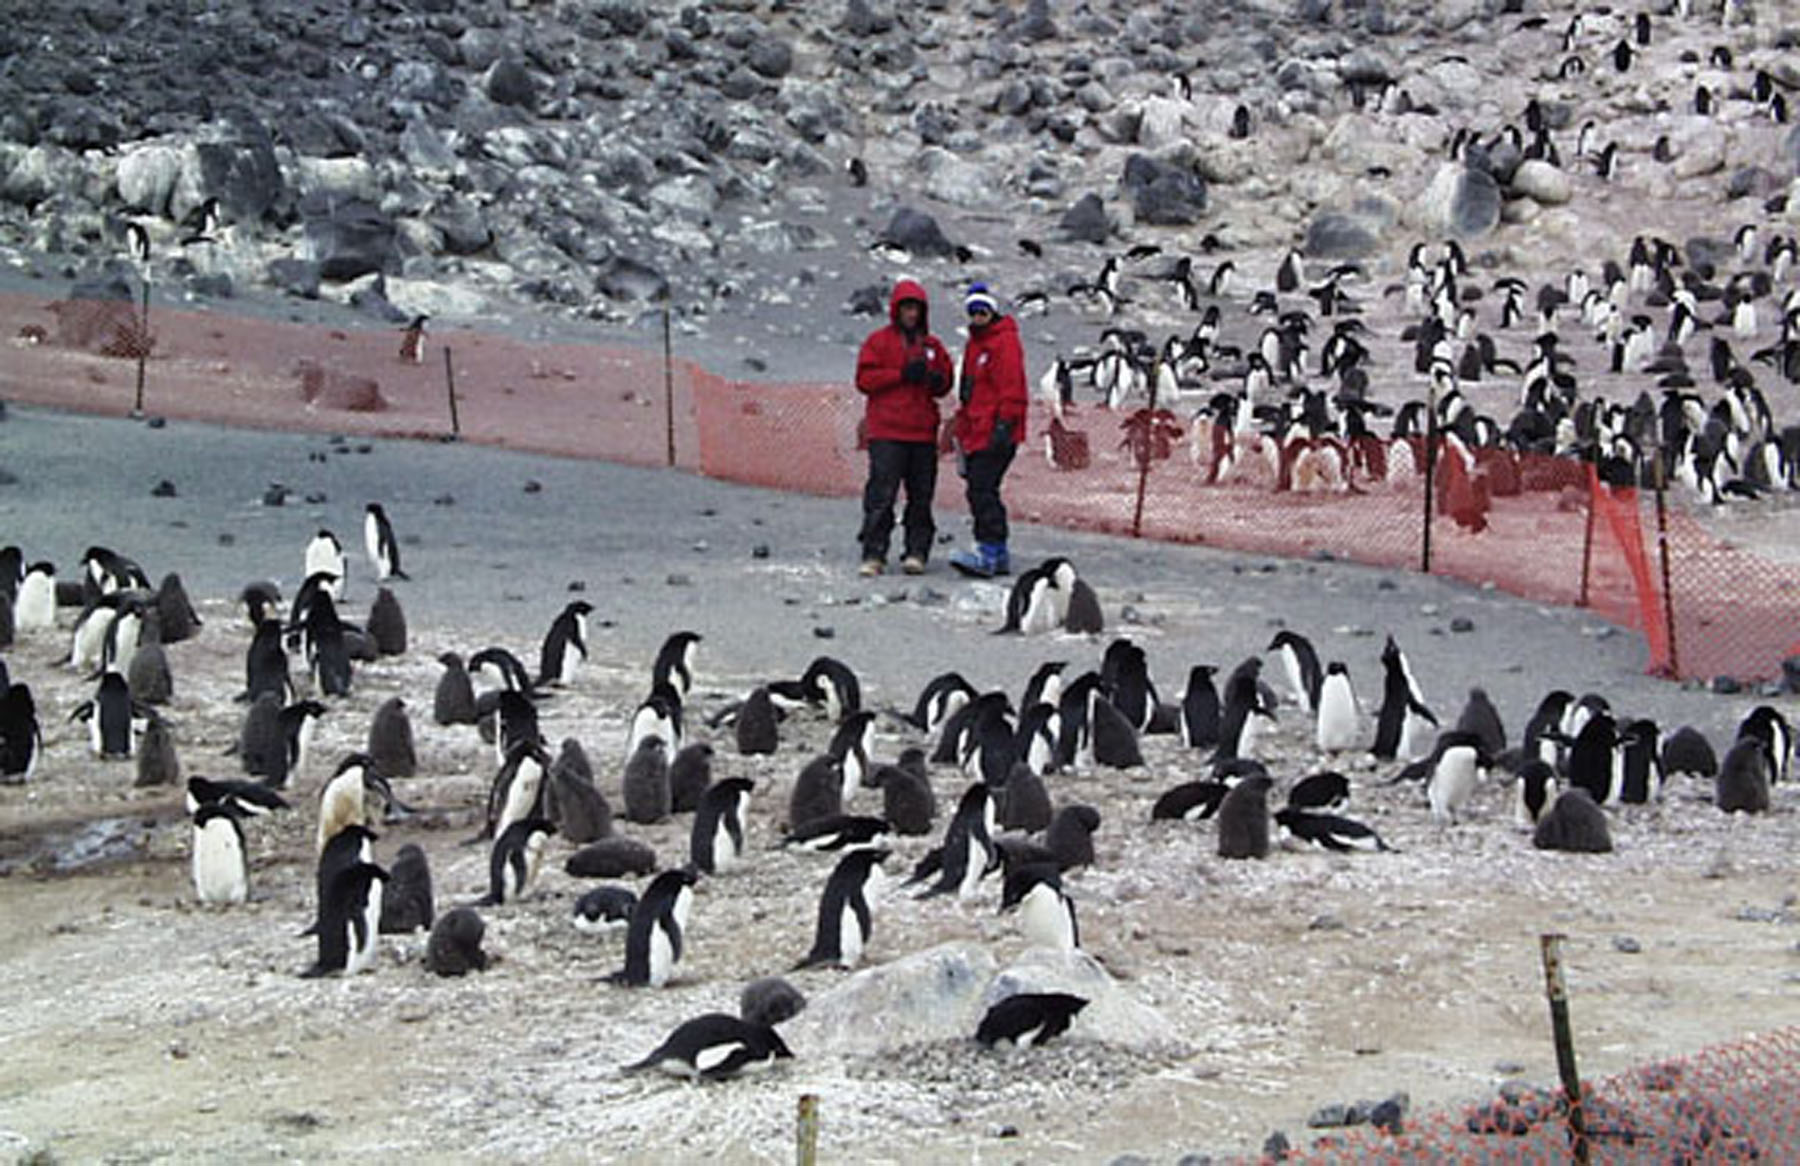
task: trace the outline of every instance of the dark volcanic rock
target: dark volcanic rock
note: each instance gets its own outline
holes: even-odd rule
[[[915,255],[948,256],[955,252],[955,248],[932,216],[905,205],[896,209],[892,218],[880,237],[881,241],[903,248]]]
[[[1316,215],[1308,227],[1303,247],[1306,256],[1317,258],[1344,259],[1361,258],[1371,254],[1379,247],[1379,241],[1369,229],[1353,217],[1342,212],[1326,211]]]
[[[1070,240],[1103,244],[1111,233],[1112,227],[1101,198],[1097,194],[1089,193],[1077,201],[1062,217],[1059,227]]]
[[[1135,154],[1127,159],[1122,184],[1133,197],[1134,208],[1138,221],[1155,225],[1192,225],[1204,214],[1207,198],[1206,183],[1195,173],[1141,154]]]
[[[323,280],[345,281],[397,267],[399,257],[396,248],[397,234],[395,222],[376,206],[359,199],[337,202],[321,197],[309,197],[301,209],[305,220],[305,233]]]
[[[199,167],[199,194],[202,199],[216,197],[227,222],[254,222],[281,210],[289,196],[268,128],[246,115],[218,131],[216,139],[196,143],[194,148]]]
[[[498,104],[522,108],[528,111],[535,110],[538,99],[538,84],[524,64],[516,58],[508,56],[497,60],[489,70],[483,87],[489,98]]]

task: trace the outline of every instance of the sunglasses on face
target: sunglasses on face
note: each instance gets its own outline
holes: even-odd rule
[[[992,315],[991,310],[986,308],[976,308],[969,310],[968,315],[970,319],[983,319]]]

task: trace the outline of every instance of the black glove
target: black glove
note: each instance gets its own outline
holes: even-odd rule
[[[928,360],[923,357],[917,357],[904,364],[901,373],[901,380],[906,383],[919,384],[925,381],[928,369]]]
[[[932,370],[927,376],[927,386],[933,396],[941,396],[947,392],[949,384],[946,374],[940,370]]]
[[[1014,431],[1013,423],[1009,420],[997,420],[993,428],[990,445],[996,447],[1010,447],[1014,445],[1013,435]]]

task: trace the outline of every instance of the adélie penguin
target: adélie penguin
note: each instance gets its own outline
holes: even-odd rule
[[[745,824],[748,805],[755,784],[751,779],[738,777],[724,779],[711,784],[702,796],[693,822],[690,845],[690,859],[695,869],[706,875],[718,875],[737,865],[745,851]]]
[[[1360,738],[1359,718],[1355,696],[1347,668],[1341,661],[1332,661],[1328,666],[1316,692],[1316,745],[1324,753],[1339,753],[1355,748]]]
[[[1271,842],[1270,817],[1268,795],[1274,784],[1273,778],[1264,774],[1255,774],[1244,779],[1231,788],[1221,801],[1217,815],[1218,857],[1230,859],[1267,858]]]
[[[243,903],[248,899],[249,887],[245,841],[240,823],[242,813],[230,802],[210,802],[200,806],[192,815],[191,867],[196,899],[203,904]]]
[[[1441,824],[1454,824],[1479,787],[1492,760],[1483,750],[1480,739],[1474,734],[1453,730],[1440,735],[1434,758],[1428,762],[1430,768],[1427,787],[1427,797],[1433,820]]]
[[[959,801],[958,808],[947,830],[943,844],[935,852],[937,859],[933,867],[930,854],[923,860],[910,881],[918,883],[935,872],[938,878],[919,898],[954,893],[960,898],[969,898],[981,879],[998,867],[998,853],[994,844],[995,812],[994,800],[987,784],[977,782],[967,788]]]
[[[814,943],[808,955],[796,965],[796,970],[830,964],[845,969],[853,969],[859,963],[873,931],[872,916],[869,902],[872,892],[879,887],[880,866],[890,854],[886,849],[856,849],[843,856],[828,879],[821,897]]]
[[[990,1047],[1003,1041],[1022,1049],[1043,1044],[1067,1031],[1075,1019],[1088,1003],[1086,999],[1066,993],[1019,993],[998,1002],[987,1010],[974,1035],[978,1043]]]
[[[406,580],[410,578],[402,569],[399,543],[387,514],[381,504],[371,502],[365,508],[364,537],[365,550],[378,582],[393,579]]]
[[[1052,864],[1031,864],[1016,868],[1004,881],[1000,911],[1004,913],[1016,911],[1021,932],[1029,945],[1061,951],[1078,950],[1080,945],[1075,905],[1064,890],[1058,870]]]
[[[337,972],[354,975],[372,966],[377,952],[382,893],[387,874],[381,867],[369,862],[360,862],[336,873],[326,891],[321,907],[317,932],[318,954],[314,963],[302,976],[313,978]]]
[[[544,853],[549,837],[556,833],[556,826],[546,818],[523,818],[512,823],[496,838],[490,853],[490,871],[489,892],[475,905],[490,906],[518,900],[530,891],[541,869]]]
[[[1609,853],[1613,849],[1605,814],[1585,789],[1577,787],[1563,791],[1536,824],[1532,842],[1535,848],[1578,853]]]
[[[541,645],[538,684],[545,686],[565,686],[573,682],[581,665],[588,657],[587,621],[594,607],[586,600],[575,600],[568,603],[552,622]]]
[[[1280,664],[1283,676],[1294,702],[1307,712],[1315,711],[1324,675],[1315,649],[1310,640],[1298,633],[1285,629],[1276,633],[1265,651],[1275,655]]]
[[[750,693],[738,710],[734,722],[735,743],[739,755],[746,756],[775,754],[779,746],[778,711],[767,687],[759,686]]]
[[[305,548],[303,577],[310,578],[316,575],[332,576],[323,589],[334,599],[341,599],[343,583],[346,572],[346,565],[341,543],[329,529],[320,528]]]
[[[381,934],[403,934],[432,928],[435,918],[432,884],[428,861],[422,849],[415,844],[408,844],[400,849],[389,869],[389,879],[384,892],[379,928]]]
[[[1349,779],[1339,772],[1327,770],[1302,779],[1288,792],[1287,805],[1292,808],[1321,813],[1334,813],[1343,809],[1349,802],[1351,791]]]
[[[1533,829],[1557,797],[1559,790],[1559,782],[1553,766],[1542,758],[1532,757],[1523,762],[1515,776],[1515,803],[1514,818],[1516,826],[1528,830]]]
[[[485,971],[490,960],[481,947],[485,932],[485,923],[473,908],[459,905],[437,919],[431,928],[427,944],[425,963],[428,970],[441,977],[460,977],[471,971]]]
[[[768,1068],[780,1060],[792,1058],[792,1054],[773,1027],[751,1023],[723,1013],[708,1013],[679,1024],[659,1046],[641,1060],[622,1067],[623,1073],[654,1069],[676,1076],[697,1080],[717,1081]]]
[[[638,902],[637,896],[626,887],[615,885],[605,885],[585,892],[576,902],[573,914],[573,924],[577,931],[592,935],[607,935],[627,929]]]
[[[647,887],[633,915],[627,933],[625,966],[611,977],[613,982],[629,986],[663,987],[668,982],[683,953],[686,927],[693,897],[694,872],[679,869],[661,872]]]
[[[1277,811],[1274,816],[1277,825],[1287,837],[1296,842],[1336,852],[1392,850],[1374,829],[1363,823],[1337,815],[1309,811],[1289,806]]]

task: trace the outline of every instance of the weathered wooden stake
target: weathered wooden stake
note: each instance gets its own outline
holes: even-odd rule
[[[1540,941],[1559,1073],[1568,1101],[1568,1125],[1573,1162],[1585,1166],[1590,1160],[1590,1148],[1585,1126],[1584,1098],[1575,1057],[1561,958],[1561,943],[1565,937],[1558,934],[1540,935]]]
[[[797,1166],[816,1166],[817,1161],[819,1126],[818,1098],[816,1094],[806,1093],[799,1096],[796,1156]]]
[[[1665,463],[1660,445],[1656,451],[1654,480],[1662,595],[1662,607],[1668,646],[1667,676],[1679,679],[1680,673],[1674,608],[1675,602],[1672,590],[1672,578],[1667,519]]]
[[[451,440],[460,440],[460,425],[455,384],[452,352],[450,346],[445,345],[443,351],[448,404],[452,429]]]
[[[132,415],[135,419],[144,416],[144,403],[146,384],[146,368],[150,334],[149,323],[151,284],[147,275],[143,278],[142,305],[137,351],[135,398]]]
[[[1141,528],[1150,464],[1153,453],[1151,439],[1154,435],[1155,413],[1158,403],[1158,387],[1162,363],[1160,355],[1151,368],[1149,392],[1149,403],[1146,413],[1147,428],[1143,439],[1131,532],[1133,538],[1141,538]]]
[[[1590,465],[1588,476],[1588,492],[1578,606],[1587,607],[1590,601],[1591,560],[1596,522],[1596,495],[1601,487],[1596,470]]]
[[[1436,382],[1434,377],[1428,389],[1424,469],[1424,516],[1421,547],[1421,573],[1431,573],[1431,540],[1434,504],[1435,472],[1437,455],[1436,394]]]
[[[674,388],[672,348],[672,310],[671,299],[665,295],[662,308],[663,353],[664,369],[666,448],[667,467],[673,468],[676,463]]]

